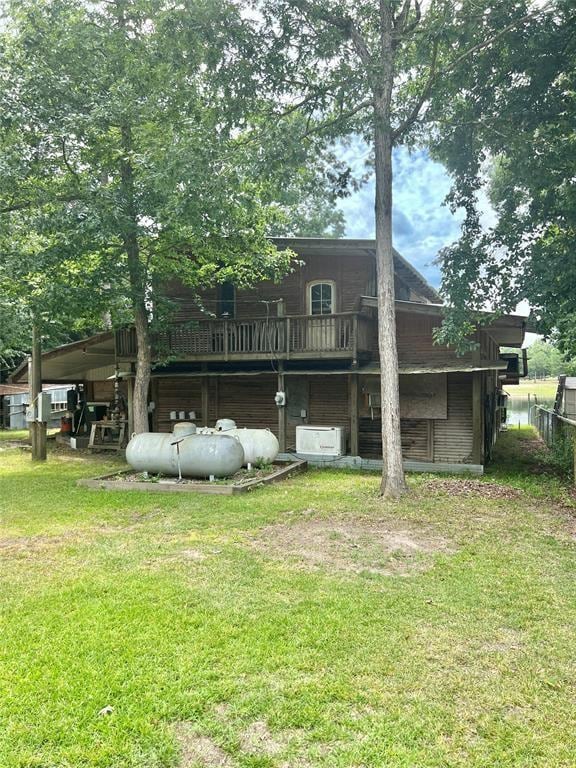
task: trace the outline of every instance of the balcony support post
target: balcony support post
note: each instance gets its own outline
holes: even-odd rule
[[[201,378],[201,416],[203,425],[208,426],[209,395],[209,379],[207,374]],[[207,371],[207,366],[204,362],[202,365],[202,370],[205,374]]]
[[[352,318],[352,367],[356,368],[358,364],[358,315],[354,314]]]
[[[127,411],[128,441],[130,440],[134,430],[134,410],[133,406],[134,394],[134,365],[131,363],[131,375],[127,377],[126,381],[127,391]],[[154,389],[155,380],[152,380],[151,384],[151,388]]]
[[[286,452],[286,434],[287,412],[286,406],[278,406],[278,434],[279,448],[281,453]],[[277,392],[285,392],[285,383],[284,366],[283,361],[278,361],[278,377]]]
[[[359,423],[358,400],[358,376],[355,372],[349,375],[349,405],[350,427],[350,454],[353,456],[359,456]]]

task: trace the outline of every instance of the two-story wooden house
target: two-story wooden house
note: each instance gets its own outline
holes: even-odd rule
[[[174,327],[160,339],[162,349],[169,349],[172,362],[153,368],[150,396],[151,428],[156,431],[170,431],[172,423],[193,412],[196,423],[212,425],[219,418],[233,418],[240,427],[268,427],[277,434],[283,452],[296,452],[295,432],[298,425],[337,426],[345,430],[347,456],[371,460],[381,458],[375,252],[373,240],[275,239],[276,245],[293,249],[303,263],[277,285],[266,281],[249,290],[238,290],[229,283],[205,292],[200,301],[182,284],[172,284],[169,291],[177,307]],[[441,297],[406,260],[395,254],[397,338],[399,359],[402,442],[407,468],[465,468],[480,472],[499,427],[498,394],[502,378],[515,362],[500,358],[499,345],[520,347],[524,337],[524,318],[513,316],[502,317],[477,332],[478,349],[459,358],[453,350],[433,344],[433,331],[441,322]],[[43,377],[48,382],[82,383],[89,401],[112,401],[114,371],[130,372],[137,352],[132,328],[113,333],[106,333],[47,352],[43,357]],[[24,368],[13,375],[14,382],[26,381]],[[285,393],[285,405],[276,405],[276,392]]]

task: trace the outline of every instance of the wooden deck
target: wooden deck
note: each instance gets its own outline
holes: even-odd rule
[[[158,335],[154,342],[155,355],[169,354],[177,359],[191,361],[230,361],[234,360],[297,359],[346,358],[356,360],[360,354],[376,350],[376,323],[366,316],[358,313],[341,313],[321,316],[292,316],[235,320],[215,319],[194,321],[186,326],[179,326]],[[116,332],[116,354],[119,359],[136,359],[136,340],[134,328],[129,328]]]

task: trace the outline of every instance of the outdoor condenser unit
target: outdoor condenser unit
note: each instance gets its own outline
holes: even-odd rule
[[[328,456],[342,456],[345,452],[345,430],[341,427],[330,427],[305,425],[296,427],[296,452],[309,455]]]

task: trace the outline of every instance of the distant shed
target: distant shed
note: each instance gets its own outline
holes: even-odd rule
[[[10,428],[10,397],[20,395],[27,396],[28,392],[28,385],[17,385],[0,383],[0,428]]]
[[[566,376],[564,384],[564,390],[563,405],[562,409],[566,417],[572,419],[576,420],[576,377],[570,377]]]
[[[26,419],[26,411],[30,402],[30,394],[27,386],[7,385],[0,385],[0,393],[3,397],[2,420],[1,427],[13,429],[26,429],[28,425]],[[67,404],[67,392],[70,387],[69,385],[44,385],[42,390],[51,394],[51,418],[48,426],[53,428],[59,426],[62,415],[66,412]]]

